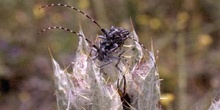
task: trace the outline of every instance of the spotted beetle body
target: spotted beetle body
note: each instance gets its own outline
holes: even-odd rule
[[[103,62],[105,63],[99,66],[102,67],[112,63],[114,61],[112,60],[117,60],[115,67],[119,69],[118,65],[120,61],[121,57],[121,55],[126,51],[121,51],[121,48],[124,44],[127,39],[132,39],[137,42],[137,41],[132,38],[129,31],[120,27],[116,27],[112,26],[111,27],[110,29],[105,29],[98,24],[95,20],[88,15],[82,11],[72,6],[71,6],[64,4],[51,4],[43,6],[39,9],[50,7],[58,6],[62,7],[66,7],[74,10],[77,11],[88,18],[90,20],[99,27],[102,33],[103,34],[99,36],[100,40],[97,44],[94,44],[85,37],[79,33],[67,28],[57,26],[51,27],[46,28],[38,32],[40,33],[44,32],[48,30],[57,29],[61,29],[75,34],[79,36],[79,37],[83,37],[89,44],[92,48],[90,54],[93,50],[95,53],[92,57],[93,60],[97,59],[99,62]]]

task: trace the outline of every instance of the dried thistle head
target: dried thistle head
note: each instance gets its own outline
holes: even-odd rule
[[[91,59],[89,55],[91,47],[87,43],[81,36],[79,40],[79,45],[76,54],[76,59],[72,64],[74,70],[70,73],[60,68],[59,64],[52,58],[52,62],[54,69],[54,77],[56,89],[56,93],[58,108],[60,110],[126,110],[127,107],[131,110],[154,110],[158,109],[157,104],[159,100],[160,96],[160,84],[154,57],[153,52],[143,49],[138,42],[138,37],[134,30],[130,33],[135,41],[131,39],[127,41],[122,49],[126,49],[126,52],[122,56],[122,58],[119,64],[120,72],[115,66],[116,61],[102,68],[101,69],[97,67],[97,62]],[[122,100],[124,96],[118,93],[118,90],[121,90],[124,89],[123,91],[127,96],[131,101]],[[122,76],[124,76],[126,80],[126,86],[122,84]],[[126,109],[123,102],[130,102],[126,104]],[[81,30],[80,32],[83,36],[84,35]],[[116,83],[120,83],[118,87]]]

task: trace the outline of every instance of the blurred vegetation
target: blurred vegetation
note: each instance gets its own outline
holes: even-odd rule
[[[161,83],[162,94],[161,107],[166,110],[188,109],[189,110],[206,110],[210,104],[216,93],[220,88],[220,36],[220,0],[168,0],[164,1],[154,0],[74,0],[68,1],[66,0],[62,2],[76,7],[84,11],[89,15],[98,21],[100,25],[106,28],[113,25],[123,27],[127,29],[131,29],[130,18],[132,19],[135,28],[140,40],[146,47],[150,48],[151,39],[153,39],[154,49],[158,58],[157,63],[161,79],[164,79]],[[54,0],[35,1],[25,0],[2,0],[0,3],[0,26],[1,24],[0,33],[0,106],[1,110],[54,110],[56,107],[56,100],[54,94],[54,89],[51,62],[48,51],[48,47],[52,50],[55,57],[65,67],[74,61],[74,56],[78,41],[77,36],[70,33],[58,30],[50,31],[37,35],[38,30],[51,26],[63,26],[78,31],[80,24],[88,39],[95,41],[96,36],[101,33],[98,27],[81,14],[69,9],[61,7],[55,7],[39,10],[37,9],[43,5],[53,3],[59,3],[62,1]]]

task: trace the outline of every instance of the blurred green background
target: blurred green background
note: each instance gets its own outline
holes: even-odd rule
[[[54,0],[1,0],[0,3],[0,61],[0,110],[52,110],[56,109],[56,99],[54,93],[54,87],[51,60],[49,55],[48,48],[51,49],[55,58],[63,67],[67,67],[70,63],[74,61],[74,56],[78,41],[77,36],[70,33],[59,30],[50,31],[37,35],[38,30],[51,26],[63,26],[78,31],[80,23],[85,34],[91,41],[95,41],[96,36],[101,33],[98,27],[85,17],[75,11],[61,7],[55,7],[38,10],[42,5],[53,3],[65,3],[79,8],[98,21],[100,25],[106,28],[112,26],[122,27],[131,30],[130,17],[132,20],[136,31],[141,41],[146,47],[150,48],[152,39],[157,60],[158,70],[160,74],[161,82],[161,94],[162,98],[160,102],[161,110],[206,110],[210,105],[213,99],[220,90],[220,25],[220,0],[125,0],[62,0],[64,1]]]

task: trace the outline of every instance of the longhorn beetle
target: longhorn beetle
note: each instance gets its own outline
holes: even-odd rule
[[[125,51],[120,52],[121,48],[124,44],[124,43],[128,38],[133,40],[141,45],[142,48],[146,49],[143,45],[136,40],[132,38],[129,31],[120,27],[116,27],[112,26],[109,30],[102,27],[92,18],[88,15],[82,11],[72,6],[71,6],[64,4],[51,4],[40,7],[39,9],[56,6],[66,7],[74,10],[79,12],[80,13],[85,16],[100,28],[100,29],[103,34],[98,37],[101,39],[98,45],[92,44],[92,42],[90,41],[85,37],[79,33],[67,28],[57,26],[45,28],[37,33],[39,34],[48,30],[57,29],[61,29],[75,34],[80,37],[82,37],[88,42],[91,47],[92,45],[92,50],[89,52],[95,51],[95,56],[91,59],[97,59],[101,62],[105,62],[104,64],[99,67],[101,67],[105,66],[111,63],[112,63],[113,59],[114,59],[118,60],[115,66],[117,68],[121,71],[118,66],[121,56]],[[114,56],[113,54],[118,54],[118,56]]]

